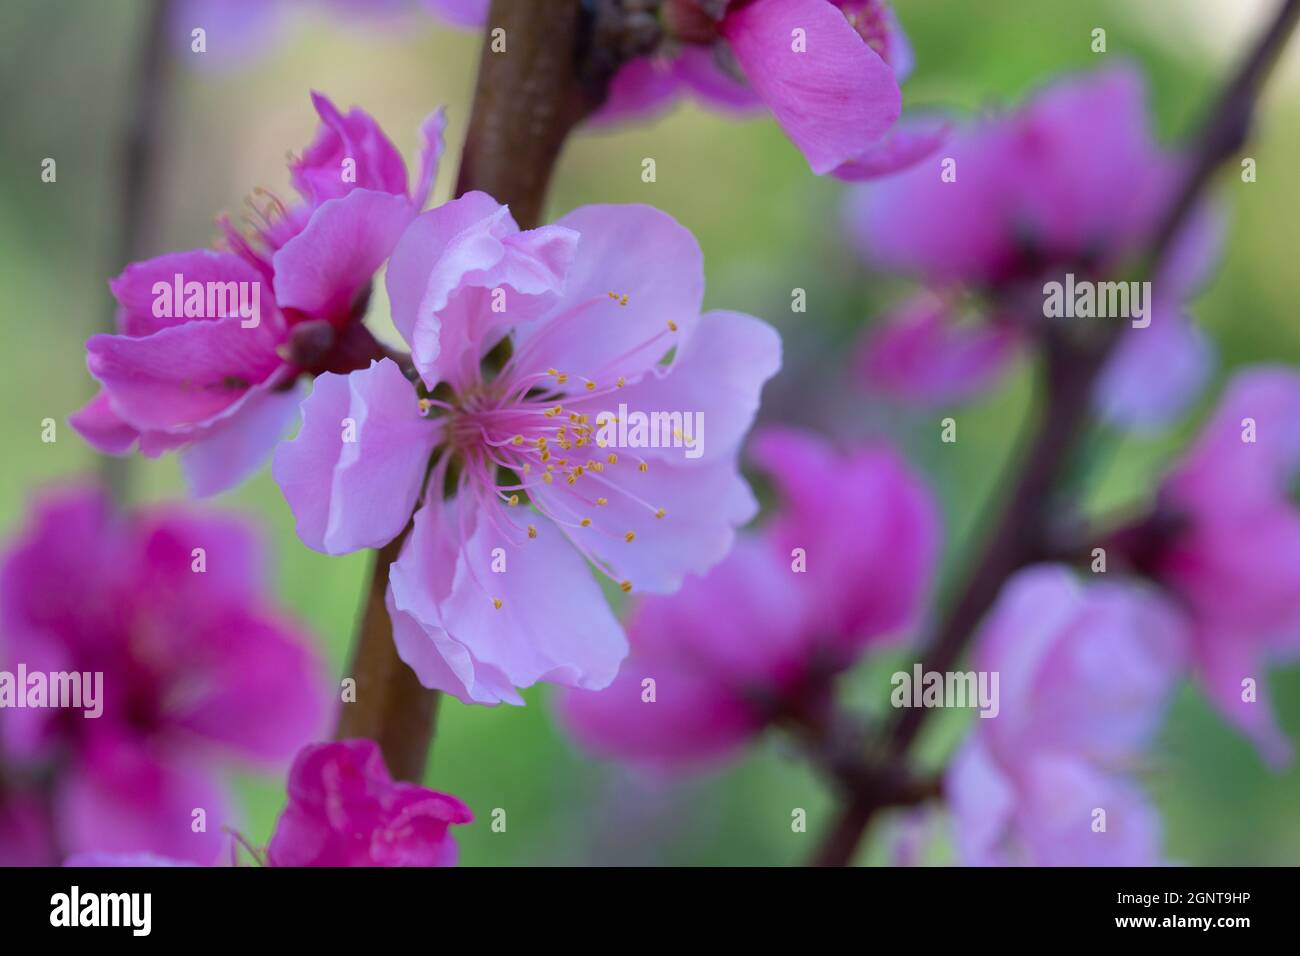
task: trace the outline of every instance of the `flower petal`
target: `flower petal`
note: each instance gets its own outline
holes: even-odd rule
[[[418,410],[416,393],[395,362],[385,359],[347,376],[325,373],[316,379],[312,395],[302,404],[303,424],[296,438],[277,447],[272,471],[295,516],[300,539],[311,548],[330,554],[341,554],[367,547],[379,547],[393,539],[406,526],[420,493],[428,459],[439,437],[439,424],[423,419]]]
[[[720,27],[752,87],[768,105],[780,125],[803,152],[815,174],[823,174],[865,153],[899,118],[902,98],[894,72],[859,36],[839,9],[823,0],[758,0],[727,14]],[[806,48],[799,48],[797,37],[805,38]]]

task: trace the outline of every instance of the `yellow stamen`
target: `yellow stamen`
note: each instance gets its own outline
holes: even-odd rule
[[[626,542],[631,543],[635,538],[635,533],[631,531],[627,531],[624,536]]]
[[[631,580],[625,580],[620,582],[619,586],[621,590],[625,593],[630,593],[633,586]]]

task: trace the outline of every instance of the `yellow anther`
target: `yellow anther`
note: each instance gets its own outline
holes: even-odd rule
[[[493,604],[495,609],[499,610],[502,608],[503,604],[502,600],[498,598],[493,598]]]
[[[512,438],[512,445],[519,446],[523,444],[524,440],[523,435],[517,435]]]
[[[665,509],[660,508],[655,511],[655,516],[657,519],[661,519],[665,517],[666,513]]]
[[[615,383],[617,387],[621,388],[625,386],[626,382],[625,378],[623,376],[619,376]]]
[[[545,462],[549,460],[551,456],[550,450],[543,449],[539,457],[541,461]]]
[[[432,406],[430,400],[422,398],[417,401],[417,406],[421,415],[427,415]]]
[[[547,444],[547,439],[543,436],[539,436],[536,440],[536,445],[540,448],[545,448]]]
[[[581,527],[585,528],[591,526],[591,519],[587,518],[583,518],[580,523]]]
[[[557,377],[557,384],[565,384],[568,379],[568,375],[565,373],[560,373]]]
[[[534,525],[530,524],[527,528],[528,536],[531,539],[535,539],[537,536],[537,530]]]
[[[595,462],[590,465],[590,469],[598,473],[602,473],[604,469],[604,464],[600,462]]]
[[[588,391],[592,391],[596,388],[596,384],[592,381],[588,381],[585,386]]]
[[[575,484],[577,480],[577,475],[570,473],[566,479],[566,483],[571,486]]]
[[[678,331],[678,327],[674,320],[669,320],[667,324],[668,329],[673,332]]]
[[[607,462],[612,465],[617,463],[618,459],[616,453],[610,453],[607,457]]]
[[[547,374],[551,376],[556,376],[560,374],[557,369],[553,368],[547,368]]]
[[[519,501],[519,497],[517,494],[513,494],[509,497],[507,502],[509,506],[513,507],[518,505]]]
[[[525,462],[522,467],[522,471],[525,475],[530,473],[531,469],[531,463]]]
[[[629,298],[627,294],[623,294],[619,299],[619,303],[621,306],[625,306],[628,304]]]
[[[631,543],[635,538],[635,533],[631,531],[625,532],[624,538],[626,542]]]
[[[608,504],[608,499],[604,497],[600,497],[596,499],[595,504],[598,506],[604,506]]]
[[[552,484],[553,478],[552,473],[548,471],[543,474],[543,482],[548,485]]]
[[[641,462],[638,467],[638,470],[643,473],[648,472],[648,464],[644,462]]]
[[[631,593],[633,586],[631,580],[625,580],[620,582],[619,586],[623,593]]]

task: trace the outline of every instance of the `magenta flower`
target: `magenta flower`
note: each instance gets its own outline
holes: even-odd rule
[[[892,452],[874,447],[843,455],[810,435],[782,429],[759,435],[755,458],[774,475],[783,504],[776,518],[761,534],[742,539],[727,559],[702,578],[690,578],[676,595],[641,599],[630,617],[631,655],[610,687],[600,692],[573,691],[560,697],[560,714],[581,744],[601,755],[656,766],[682,766],[716,761],[730,756],[780,714],[814,715],[826,702],[832,676],[856,663],[865,649],[902,636],[914,625],[938,558],[940,530],[937,508],[925,487]]]
[[[410,194],[403,160],[370,116],[355,108],[344,116],[320,93],[312,97],[323,124],[301,158],[290,163],[291,179],[302,200],[291,205],[259,189],[262,205],[251,203],[260,218],[246,237],[222,219],[227,249],[174,253],[131,265],[109,285],[119,304],[118,335],[95,335],[87,343],[89,372],[101,383],[102,391],[70,421],[99,452],[124,455],[136,445],[149,458],[182,448],[187,480],[197,494],[210,494],[232,486],[258,466],[287,429],[300,399],[293,386],[300,376],[362,367],[382,352],[361,323],[372,277],[427,199],[441,148],[442,111],[435,112],[423,123],[424,150],[418,182]]]
[[[1262,673],[1270,661],[1293,660],[1300,655],[1300,518],[1291,492],[1300,469],[1300,374],[1288,367],[1266,366],[1241,371],[1230,381],[1218,407],[1189,451],[1173,468],[1161,490],[1155,524],[1118,537],[1113,544],[1142,570],[1161,581],[1175,594],[1190,616],[1192,657],[1212,702],[1228,720],[1250,737],[1270,764],[1289,763],[1293,748],[1274,721]]]
[[[288,801],[267,848],[267,862],[273,866],[455,866],[458,851],[449,827],[473,821],[470,809],[454,797],[410,783],[392,781],[377,744],[367,739],[308,745],[295,758],[288,780]]]
[[[1024,570],[1009,581],[977,637],[973,666],[979,672],[998,675],[996,716],[975,718],[975,728],[947,772],[945,792],[953,811],[961,860],[970,865],[1150,865],[1159,861],[1159,820],[1137,787],[1125,779],[1158,728],[1172,688],[1185,663],[1184,626],[1180,616],[1160,598],[1126,585],[1081,586],[1065,567],[1041,566]],[[1104,830],[1100,829],[1095,811],[1104,810]]]
[[[943,156],[857,192],[848,210],[850,233],[874,267],[919,276],[938,296],[905,306],[868,337],[861,365],[867,385],[895,397],[941,403],[967,397],[988,386],[1029,333],[1024,316],[1044,303],[1044,283],[1077,274],[1079,280],[1127,280],[1126,267],[1143,249],[1182,174],[1183,158],[1162,151],[1150,132],[1142,78],[1134,69],[1112,68],[1056,82],[1013,113],[983,119],[955,133]],[[1206,337],[1182,316],[1182,304],[1215,262],[1217,233],[1213,217],[1201,214],[1179,238],[1164,269],[1152,281],[1145,326],[1128,330],[1102,376],[1095,398],[1100,414],[1131,427],[1151,427],[1170,421],[1200,392],[1212,364]],[[971,293],[994,303],[980,324],[958,323]],[[1065,318],[1061,322],[1130,322],[1125,318]]]
[[[8,671],[102,673],[98,716],[67,708],[5,709],[0,731],[7,764],[52,775],[53,833],[62,851],[146,851],[207,864],[218,854],[221,822],[229,820],[219,770],[229,757],[268,764],[287,757],[322,728],[326,701],[319,663],[298,630],[284,621],[262,596],[265,579],[255,542],[245,526],[236,521],[163,507],[121,518],[96,490],[69,490],[37,503],[32,520],[4,556],[0,572],[0,669]],[[206,813],[206,832],[195,832],[194,810]]]
[[[412,349],[417,385],[390,359],[345,376],[326,373],[317,379],[298,437],[277,449],[273,469],[306,544],[331,555],[384,544],[415,523],[391,571],[387,600],[399,652],[426,685],[478,703],[521,702],[516,690],[543,679],[592,689],[609,683],[626,651],[625,639],[591,573],[591,565],[626,590],[673,591],[687,572],[704,573],[728,552],[737,526],[751,518],[757,505],[736,467],[737,450],[757,408],[760,388],[779,366],[780,341],[770,326],[730,311],[700,314],[703,280],[701,253],[691,234],[662,212],[639,206],[582,207],[551,226],[520,232],[507,210],[482,193],[472,193],[420,216],[399,242],[386,274],[394,321]],[[482,361],[504,341],[511,353],[496,371]]]
[[[16,789],[8,780],[0,780],[0,867],[30,867],[55,865],[57,859],[50,823],[48,809],[36,795]]]

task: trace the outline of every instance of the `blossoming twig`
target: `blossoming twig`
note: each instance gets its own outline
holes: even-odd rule
[[[923,667],[928,671],[948,671],[957,660],[978,623],[992,605],[1007,578],[1018,569],[1048,555],[1049,506],[1071,452],[1088,418],[1088,400],[1094,380],[1119,340],[1119,326],[1087,342],[1074,341],[1054,330],[1044,334],[1042,371],[1047,391],[1047,408],[1029,442],[1030,446],[1001,516],[970,577],[945,616]],[[1284,0],[1273,20],[1222,92],[1188,151],[1191,159],[1184,181],[1154,233],[1140,270],[1143,275],[1154,274],[1219,166],[1239,149],[1246,137],[1260,90],[1300,17],[1300,0]],[[867,786],[853,789],[811,861],[816,866],[848,865],[876,811],[896,801],[869,779]],[[885,733],[885,759],[900,764],[919,733],[928,710],[905,709]]]

